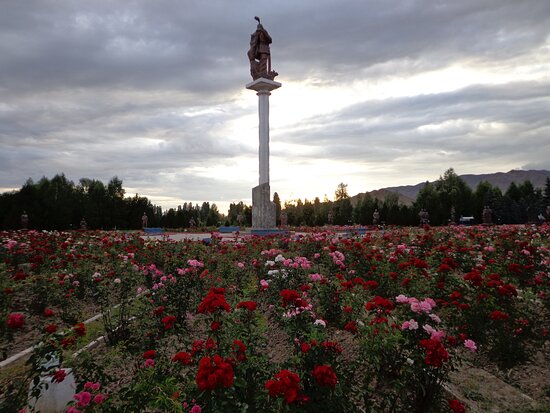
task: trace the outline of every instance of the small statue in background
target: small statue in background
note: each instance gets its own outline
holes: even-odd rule
[[[423,208],[422,208],[418,215],[418,217],[419,215],[420,225],[429,225],[429,214],[427,210]]]
[[[492,224],[492,212],[491,208],[487,205],[485,205],[482,214],[482,220],[484,225],[488,225]]]
[[[375,211],[373,213],[373,225],[379,225],[380,221],[380,214],[378,210],[379,209],[375,209]]]
[[[148,217],[146,213],[144,211],[142,218],[142,228],[147,228],[148,224]]]
[[[23,212],[20,219],[21,219],[21,228],[24,229],[28,229],[29,218],[26,212],[27,211],[23,211]]]

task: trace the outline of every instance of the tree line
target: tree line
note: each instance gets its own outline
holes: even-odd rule
[[[451,168],[433,183],[426,182],[412,205],[400,203],[398,194],[390,193],[382,200],[373,197],[367,193],[353,199],[349,196],[346,183],[339,184],[331,201],[326,195],[322,201],[317,197],[312,201],[299,199],[282,204],[276,191],[273,198],[277,213],[277,225],[286,224],[290,226],[357,225],[372,225],[374,212],[378,210],[379,224],[396,225],[419,225],[419,211],[424,209],[428,212],[431,225],[444,225],[454,222],[458,224],[460,217],[474,217],[474,222],[481,223],[484,206],[491,208],[493,223],[516,224],[539,221],[540,215],[549,221],[547,208],[550,204],[550,176],[546,181],[545,188],[535,188],[531,182],[511,183],[505,192],[485,181],[480,182],[473,191]],[[50,179],[43,177],[36,183],[29,179],[20,190],[0,194],[0,229],[21,229],[21,217],[24,212],[29,218],[28,228],[37,229],[78,229],[83,218],[89,229],[141,229],[143,213],[147,214],[149,227],[179,228],[231,225],[250,226],[252,219],[252,207],[242,202],[230,204],[227,216],[220,213],[216,205],[205,202],[200,205],[186,202],[176,208],[170,208],[165,211],[142,196],[126,197],[122,180],[115,176],[106,185],[99,180],[83,178],[76,184],[66,178],[64,174],[59,174]]]
[[[219,224],[220,215],[216,205],[205,202],[201,205],[188,203],[163,211],[161,207],[153,204],[146,198],[138,194],[126,198],[122,180],[115,176],[106,184],[96,179],[82,178],[77,185],[66,178],[64,174],[59,174],[50,179],[44,177],[35,183],[31,178],[17,191],[7,192],[0,195],[0,229],[17,229],[22,227],[21,217],[24,213],[28,218],[28,228],[52,230],[79,229],[84,218],[88,229],[138,229],[142,227],[142,219],[144,212],[147,216],[147,225],[151,227],[184,228],[191,226],[210,226]]]
[[[474,223],[482,223],[482,216],[485,205],[491,209],[493,222],[499,224],[516,224],[540,221],[539,216],[549,219],[546,207],[550,205],[550,178],[547,178],[545,188],[535,188],[529,180],[517,184],[512,182],[504,193],[497,187],[484,180],[473,190],[450,168],[438,180],[432,183],[426,182],[425,186],[421,189],[412,205],[400,203],[398,193],[390,193],[382,201],[365,193],[353,202],[347,191],[347,185],[342,183],[337,186],[333,202],[327,198],[322,201],[317,197],[312,201],[300,199],[285,203],[283,207],[278,209],[278,222],[281,222],[281,214],[285,214],[289,226],[321,226],[329,224],[340,225],[372,225],[374,210],[378,211],[380,223],[391,225],[419,225],[419,212],[424,209],[428,212],[430,225],[446,225],[452,222],[459,223],[460,217],[474,217]],[[278,197],[275,193],[274,202],[278,202]]]

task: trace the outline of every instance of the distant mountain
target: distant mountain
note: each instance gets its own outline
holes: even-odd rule
[[[504,193],[512,182],[519,184],[527,180],[531,182],[535,188],[545,188],[546,180],[550,175],[550,171],[546,170],[512,170],[506,173],[500,172],[489,174],[482,174],[476,175],[472,174],[458,175],[474,190],[481,181],[488,181],[491,185],[499,187]],[[391,193],[397,193],[401,202],[410,206],[421,189],[425,186],[425,182],[414,185],[409,185],[384,188],[368,192],[373,197],[383,201],[386,196]],[[356,203],[358,199],[364,193],[352,197],[352,203]]]
[[[361,193],[351,197],[351,204],[355,207],[363,195],[368,194],[373,198],[377,199],[382,202],[383,202],[386,197],[392,194],[397,194],[399,198],[399,202],[408,206],[413,204],[415,198],[412,198],[391,188],[380,189],[371,191],[366,193]],[[406,188],[404,187],[395,187],[398,188]],[[424,183],[418,185],[424,185]]]

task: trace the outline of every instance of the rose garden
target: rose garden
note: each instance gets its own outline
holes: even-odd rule
[[[76,385],[67,412],[97,411],[250,412],[308,411],[381,412],[462,412],[481,402],[473,391],[454,392],[454,373],[470,366],[483,368],[504,379],[533,361],[544,373],[548,361],[550,226],[493,226],[372,229],[363,234],[328,230],[273,237],[237,237],[228,241],[215,232],[205,241],[149,239],[137,233],[86,231],[59,232],[17,231],[0,233],[1,348],[4,360],[32,347],[28,355],[1,367],[0,411],[33,411],[36,397],[45,391],[44,377],[53,388],[72,378]],[[522,411],[547,411],[550,389],[543,373],[535,389],[520,388],[536,405],[524,404]]]

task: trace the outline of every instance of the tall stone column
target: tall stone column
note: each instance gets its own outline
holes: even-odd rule
[[[271,200],[269,178],[269,98],[271,91],[281,87],[281,83],[265,78],[259,78],[246,85],[247,89],[256,91],[259,98],[259,185],[252,190],[252,198],[253,202],[252,215],[252,225],[253,229],[272,229],[276,227],[276,206]]]
[[[269,97],[271,94],[269,90],[262,89],[257,92],[259,99],[259,185],[270,182],[269,177]]]

